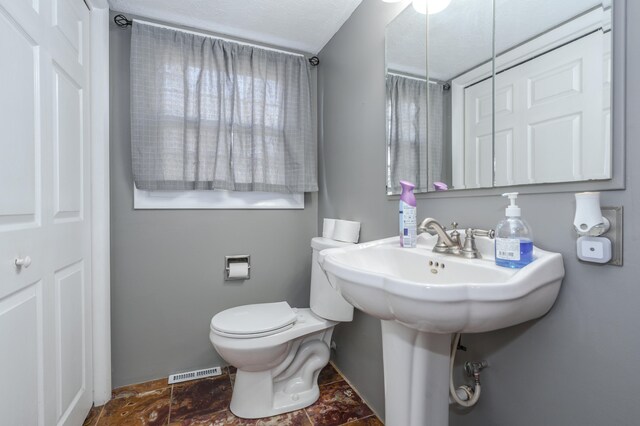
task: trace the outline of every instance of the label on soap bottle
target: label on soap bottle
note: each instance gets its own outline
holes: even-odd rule
[[[504,260],[520,261],[520,239],[496,238],[495,243],[495,254],[496,258]]]

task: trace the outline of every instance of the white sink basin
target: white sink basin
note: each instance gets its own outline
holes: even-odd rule
[[[493,241],[486,237],[477,237],[476,241],[481,259],[467,259],[453,255],[432,253],[432,249],[437,239],[436,235],[420,234],[416,249],[400,248],[397,236],[343,248],[327,250],[320,253],[319,261],[335,288],[355,307],[382,320],[395,320],[413,329],[432,333],[483,332],[503,328],[542,316],[551,308],[557,296],[564,273],[562,258],[560,254],[534,248],[534,262],[521,269],[511,269],[494,265]]]
[[[503,328],[542,316],[552,307],[565,274],[561,255],[534,248],[534,262],[521,269],[510,269],[494,265],[494,242],[486,237],[477,237],[476,242],[481,258],[471,259],[432,252],[438,237],[420,234],[416,249],[401,248],[396,237],[320,252],[318,259],[333,286],[355,307],[381,320],[383,349],[385,392],[385,426],[448,426],[449,361],[452,333],[484,332]]]

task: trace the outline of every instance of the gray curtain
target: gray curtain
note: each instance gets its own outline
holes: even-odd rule
[[[131,46],[131,96],[133,180],[139,189],[156,190],[222,189],[235,191],[302,192],[317,191],[317,147],[311,111],[310,67],[304,57],[266,50],[213,38],[134,22]]]
[[[433,182],[443,180],[446,150],[443,132],[444,112],[443,87],[438,84],[429,84],[425,81],[388,73],[386,81],[386,106],[388,153],[388,192],[397,194],[401,191],[399,180],[408,180],[416,185],[415,192],[425,192]]]

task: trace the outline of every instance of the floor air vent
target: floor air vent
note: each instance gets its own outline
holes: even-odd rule
[[[168,380],[168,384],[173,384],[202,378],[221,375],[221,369],[222,368],[218,367],[211,368],[181,373],[170,375]]]

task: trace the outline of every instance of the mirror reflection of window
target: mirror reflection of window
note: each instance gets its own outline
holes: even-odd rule
[[[424,192],[428,190],[427,116],[428,91],[426,61],[426,15],[419,12],[410,5],[387,27],[386,42],[387,47],[386,100],[387,182],[387,194],[400,194],[399,180],[412,181],[416,186],[415,192]]]
[[[388,72],[386,80],[386,103],[387,131],[389,166],[387,187],[389,193],[400,193],[399,180],[413,181],[418,192],[428,192],[430,182],[445,182],[449,180],[450,146],[445,141],[445,131],[447,123],[447,100],[445,94],[449,90],[448,84],[436,81],[416,78]]]

